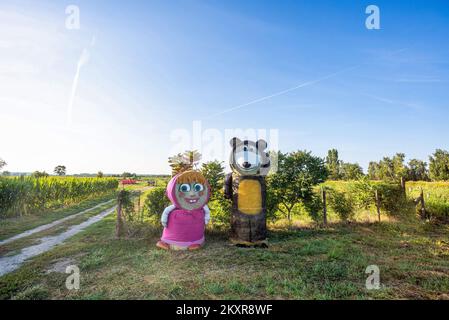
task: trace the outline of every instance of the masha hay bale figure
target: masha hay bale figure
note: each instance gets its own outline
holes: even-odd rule
[[[201,173],[196,171],[185,171],[174,176],[168,184],[166,192],[168,197],[173,204],[166,208],[163,213],[161,218],[161,222],[164,227],[163,233],[161,239],[157,244],[158,247],[163,249],[184,250],[193,250],[201,248],[205,241],[204,230],[205,232],[205,225],[210,221],[210,211],[207,205],[211,194],[210,187],[207,181]]]
[[[268,173],[270,169],[270,161],[269,156],[266,152],[267,144],[265,140],[259,140],[255,142],[247,140],[243,141],[237,138],[233,138],[230,142],[232,149],[230,157],[230,166],[233,172],[226,176],[225,183],[225,197],[232,200],[231,231],[231,242],[238,246],[254,246],[267,247],[266,208],[266,188],[265,177]]]

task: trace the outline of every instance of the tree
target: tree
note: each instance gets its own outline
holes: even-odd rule
[[[427,163],[421,160],[415,159],[411,159],[408,164],[407,172],[407,180],[414,181],[428,181],[429,179],[429,175],[427,167]]]
[[[201,171],[204,176],[208,181],[211,188],[211,198],[208,205],[211,210],[211,214],[214,225],[228,225],[230,221],[229,218],[229,213],[231,210],[231,201],[225,198],[223,190],[225,173],[224,172],[224,167],[222,162],[216,160],[205,163],[202,166]]]
[[[0,159],[0,170],[5,166],[8,164],[1,158]]]
[[[8,171],[3,171],[2,175],[5,176],[9,176],[12,174]]]
[[[326,158],[326,167],[328,171],[330,180],[337,180],[341,179],[340,170],[341,160],[340,162],[338,152],[336,149],[332,149],[328,151],[328,154]]]
[[[372,161],[369,165],[368,174],[370,179],[377,180],[383,180],[399,182],[401,179],[401,177],[406,177],[408,172],[406,165],[404,164],[405,158],[405,154],[401,153],[397,153],[393,158],[385,157],[378,163]]]
[[[172,169],[172,176],[185,171],[190,170],[196,169],[201,159],[201,154],[196,150],[192,150],[190,151],[186,151],[182,154],[180,153],[174,156],[169,157],[168,161],[170,166]]]
[[[362,167],[357,163],[346,163],[342,162],[341,164],[340,173],[342,179],[345,180],[355,180],[359,178],[364,175]]]
[[[193,169],[197,169],[200,161],[202,157],[200,153],[196,150],[193,150],[189,151],[185,151],[183,155],[185,162],[187,162],[192,168]]]
[[[104,176],[103,172],[102,171],[98,171],[97,175],[95,176],[98,178],[103,178]]]
[[[328,171],[329,177],[327,177],[331,180],[352,180],[356,179],[363,174],[363,170],[358,163],[346,163],[340,160],[339,161],[339,157],[338,150],[334,149],[330,149],[326,158],[326,167]]]
[[[172,170],[172,176],[174,176],[179,173],[186,171],[190,169],[189,165],[182,160],[184,160],[182,155],[183,154],[179,153],[178,154],[168,158],[168,162]]]
[[[59,165],[55,167],[54,172],[56,174],[60,176],[62,176],[66,175],[66,167],[62,165]]]
[[[270,187],[274,196],[279,204],[279,210],[286,215],[290,222],[292,211],[297,204],[301,203],[305,204],[314,200],[314,196],[313,187],[318,184],[326,180],[328,173],[323,159],[318,157],[313,156],[310,152],[304,151],[298,151],[285,154],[278,152],[278,171],[273,174],[270,178]]]
[[[223,162],[216,160],[212,161],[202,164],[201,172],[208,181],[212,191],[212,198],[215,199],[222,193],[224,176],[225,176]]]
[[[132,175],[132,174],[128,172],[123,172],[125,173],[122,173],[121,177],[125,179],[131,177]]]
[[[46,171],[39,172],[41,171],[35,171],[32,173],[32,177],[37,178],[47,177],[49,176],[48,173],[44,172]]]
[[[430,178],[434,181],[449,180],[449,152],[441,149],[437,149],[433,155],[429,157],[430,161],[429,162],[429,166]]]
[[[407,168],[405,164],[404,165],[405,159],[405,154],[403,153],[398,153],[392,158],[394,176],[394,180],[398,181],[402,180],[400,179],[407,176]]]
[[[379,180],[381,179],[379,175],[380,171],[380,167],[379,163],[373,161],[369,163],[368,171],[368,175],[369,179],[374,180]]]

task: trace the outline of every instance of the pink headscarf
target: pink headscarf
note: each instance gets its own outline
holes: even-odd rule
[[[176,186],[178,177],[183,174],[183,172],[177,174],[173,177],[172,177],[167,186],[166,193],[167,196],[176,208],[181,209],[181,207],[179,203],[176,198]],[[208,196],[205,202],[206,205],[209,200],[211,192],[210,187],[208,183],[207,182],[205,186],[208,190],[207,196],[208,194]]]
[[[167,196],[172,203],[178,208],[180,208],[179,202],[177,201],[176,196],[176,184],[178,177],[182,174],[180,173],[179,173],[172,177],[167,186],[166,193]]]

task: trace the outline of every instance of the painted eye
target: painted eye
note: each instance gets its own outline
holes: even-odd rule
[[[204,190],[204,186],[202,184],[196,183],[193,187],[195,192],[199,192]]]
[[[179,191],[183,192],[186,193],[184,192],[188,192],[192,189],[191,188],[189,184],[181,184],[179,188]]]

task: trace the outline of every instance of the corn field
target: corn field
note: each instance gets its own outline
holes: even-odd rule
[[[18,177],[16,178],[0,178],[0,218],[4,217],[20,215],[31,214],[48,209],[76,203],[89,198],[102,195],[115,190],[118,186],[118,180],[113,178],[86,178],[64,177],[44,177],[40,178],[28,177]]]

